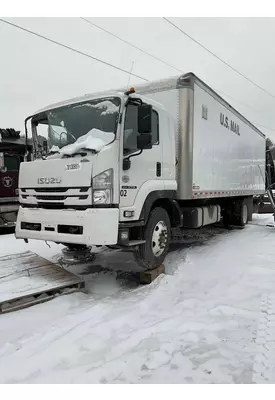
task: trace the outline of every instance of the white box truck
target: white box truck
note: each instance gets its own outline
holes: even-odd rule
[[[16,238],[45,240],[64,244],[70,248],[95,245],[115,246],[133,251],[139,264],[147,270],[163,264],[174,230],[197,229],[203,226],[213,224],[223,219],[225,224],[244,226],[252,217],[253,196],[265,193],[265,137],[261,132],[209,87],[191,72],[174,78],[148,83],[129,90],[116,90],[88,95],[49,106],[27,118],[26,125],[31,125],[36,161],[21,164],[19,180],[20,207],[16,228]],[[41,146],[38,136],[45,136],[45,146]]]

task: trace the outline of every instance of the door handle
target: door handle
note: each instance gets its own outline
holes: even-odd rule
[[[159,177],[161,176],[161,164],[162,163],[158,162],[156,164],[156,176]]]

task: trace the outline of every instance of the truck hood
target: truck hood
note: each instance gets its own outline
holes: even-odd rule
[[[85,158],[66,158],[46,160],[38,160],[31,162],[25,162],[20,164],[19,183],[19,188],[29,188],[72,187],[87,187],[91,186],[92,170],[92,164],[91,160],[84,157]]]

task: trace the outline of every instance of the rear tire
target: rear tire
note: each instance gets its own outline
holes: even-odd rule
[[[243,200],[236,203],[234,209],[234,225],[238,226],[243,227],[248,223],[248,206],[246,200]]]
[[[148,220],[147,224],[144,230],[144,240],[146,240],[146,244],[140,245],[134,253],[136,261],[142,268],[147,269],[154,269],[162,264],[168,252],[171,238],[171,224],[169,216],[165,209],[158,207],[151,211]]]
[[[244,200],[240,200],[235,202],[228,206],[224,213],[223,218],[223,222],[225,227],[228,228],[231,226],[236,226],[243,227],[248,223],[249,217],[249,211],[248,202],[245,198]]]

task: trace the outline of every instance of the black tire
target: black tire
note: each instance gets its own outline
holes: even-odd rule
[[[234,209],[234,225],[238,226],[243,227],[248,223],[248,206],[246,200],[243,200],[236,203]]]
[[[148,220],[147,224],[144,230],[144,240],[146,240],[145,244],[141,245],[136,249],[134,253],[136,261],[142,268],[147,269],[154,269],[162,264],[168,252],[171,239],[171,224],[169,216],[165,209],[158,207],[151,211]],[[162,243],[160,243],[153,245],[153,241],[154,235],[160,235]],[[157,254],[157,251],[160,246],[159,254]],[[153,247],[155,249],[153,252]]]
[[[65,243],[61,243],[64,247],[68,249],[68,251],[84,251],[89,248],[87,247],[89,246],[79,244]]]

